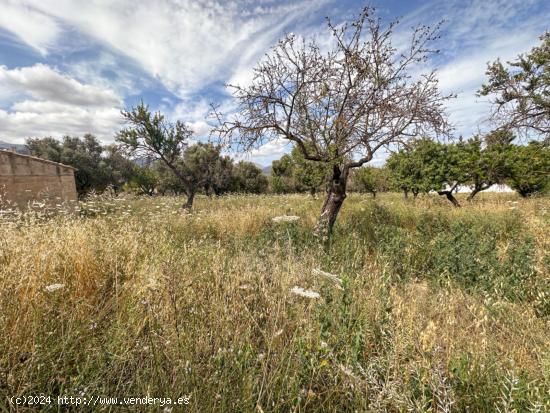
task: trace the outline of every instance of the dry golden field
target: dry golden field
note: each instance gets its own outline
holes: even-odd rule
[[[166,197],[138,198],[94,198],[82,203],[77,214],[28,213],[19,217],[4,211],[0,219],[0,411],[67,410],[102,411],[279,412],[545,412],[550,409],[550,198],[522,199],[510,194],[483,194],[471,204],[453,210],[444,199],[428,196],[406,201],[399,194],[382,194],[374,200],[368,195],[349,195],[337,222],[333,239],[323,244],[310,234],[322,202],[303,195],[198,198],[192,214],[180,212],[181,199]],[[80,406],[27,406],[10,404],[9,397],[30,395],[94,397],[189,397],[188,405]],[[274,222],[271,218],[284,215],[299,216],[295,222]]]

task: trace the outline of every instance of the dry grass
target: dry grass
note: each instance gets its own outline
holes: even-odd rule
[[[521,200],[512,195],[483,195],[474,203],[456,211],[436,196],[405,202],[396,194],[387,194],[376,199],[355,195],[347,199],[330,245],[320,245],[310,234],[321,201],[301,196],[232,196],[210,200],[199,197],[194,214],[181,214],[177,198],[96,199],[80,204],[79,216],[64,214],[48,217],[42,212],[21,216],[3,215],[0,244],[0,407],[9,410],[5,396],[34,394],[172,397],[190,395],[190,404],[180,411],[337,411],[550,411],[550,256],[550,199]],[[319,299],[290,293],[294,285],[321,294]],[[342,279],[342,290],[329,278],[311,270],[327,271]],[[300,215],[297,222],[272,222],[273,216]],[[60,283],[55,292],[45,288]]]

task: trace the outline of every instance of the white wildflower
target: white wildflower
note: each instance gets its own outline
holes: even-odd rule
[[[341,279],[335,275],[321,270],[319,269],[313,269],[312,273],[314,275],[323,277],[335,283],[337,289],[343,289],[342,287],[343,283]]]
[[[45,287],[45,290],[48,292],[53,292],[57,290],[61,289],[65,287],[65,284],[57,283],[53,284],[52,284]]]
[[[352,370],[348,367],[344,366],[343,364],[339,364],[338,366],[340,370],[341,371],[348,376],[352,378],[357,379],[357,378],[354,374]]]
[[[272,220],[274,222],[278,222],[276,223],[283,222],[292,222],[296,221],[300,219],[300,217],[296,216],[291,216],[283,215],[281,216],[273,217]]]
[[[303,297],[316,299],[320,298],[320,294],[314,291],[310,290],[306,290],[300,287],[296,286],[294,286],[291,290],[292,293]]]

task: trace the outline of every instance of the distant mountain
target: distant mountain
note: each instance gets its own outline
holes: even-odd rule
[[[272,170],[271,166],[265,166],[261,164],[256,162],[251,162],[255,165],[260,169],[261,169],[264,175],[270,176],[272,172],[270,171]]]
[[[26,146],[27,145],[10,143],[4,141],[0,141],[0,149],[11,150],[21,154],[30,154],[30,152]]]

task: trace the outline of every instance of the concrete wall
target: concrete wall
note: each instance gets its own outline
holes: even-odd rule
[[[45,201],[49,204],[57,204],[67,201],[75,201],[77,197],[73,168],[57,163],[19,154],[12,152],[0,150],[0,194],[9,201],[14,202],[20,207],[24,207],[31,201]]]

